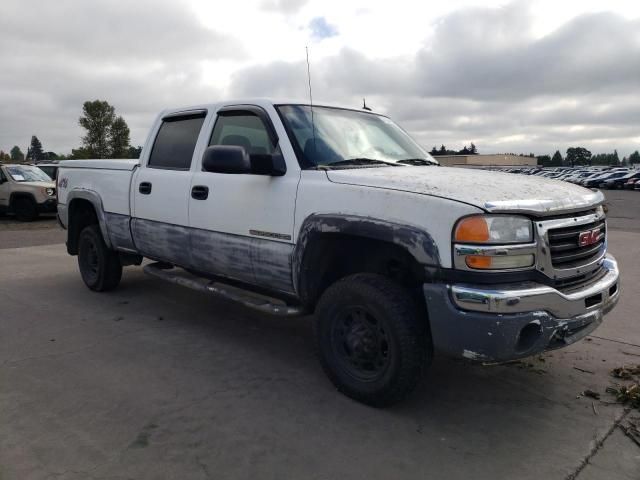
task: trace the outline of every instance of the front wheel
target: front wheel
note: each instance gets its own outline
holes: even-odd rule
[[[365,404],[379,407],[388,406],[400,401],[413,391],[432,358],[432,347],[425,319],[421,318],[415,301],[407,290],[386,277],[373,274],[356,274],[340,280],[326,290],[317,306],[314,331],[317,352],[324,370],[337,388],[346,395]]]
[[[82,278],[87,287],[95,291],[107,291],[116,288],[121,280],[122,268],[118,254],[108,248],[104,242],[98,225],[91,225],[84,228],[80,234],[78,246],[78,264]]]
[[[14,203],[14,210],[16,217],[20,221],[29,222],[34,220],[38,215],[37,207],[34,201],[29,198],[17,198]]]

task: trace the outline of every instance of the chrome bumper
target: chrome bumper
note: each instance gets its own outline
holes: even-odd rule
[[[616,260],[608,254],[603,263],[606,273],[593,283],[567,292],[561,292],[551,287],[534,283],[520,284],[502,288],[474,285],[450,285],[434,283],[423,285],[434,348],[444,354],[489,363],[507,361],[570,345],[593,332],[602,322],[605,314],[615,306],[620,296],[619,273]]]
[[[507,314],[537,311],[545,311],[558,318],[570,318],[598,311],[604,314],[613,308],[618,301],[619,293],[619,272],[616,259],[608,253],[603,262],[603,268],[607,270],[605,275],[595,282],[581,289],[566,294],[548,286],[532,283],[515,285],[511,287],[493,288],[465,285],[464,284],[449,286],[453,303],[462,310],[501,314]]]

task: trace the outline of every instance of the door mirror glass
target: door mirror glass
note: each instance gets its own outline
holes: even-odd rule
[[[208,147],[205,151],[203,156],[202,167],[204,171],[210,172],[221,173],[240,174],[251,173],[251,161],[249,155],[244,147],[235,145],[216,145]]]

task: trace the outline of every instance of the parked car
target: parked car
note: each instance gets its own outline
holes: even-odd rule
[[[640,179],[638,178],[631,178],[625,182],[623,186],[624,189],[634,189],[636,183],[640,182]]]
[[[603,188],[607,180],[613,180],[617,178],[623,178],[627,173],[627,171],[617,171],[615,172],[610,172],[602,174],[602,175],[586,179],[582,182],[582,186],[589,188]]]
[[[250,308],[275,315],[314,314],[315,343],[322,367],[338,389],[354,399],[376,406],[392,405],[411,393],[435,351],[478,362],[503,362],[566,346],[593,332],[619,299],[619,272],[615,259],[607,253],[604,195],[563,182],[490,171],[441,167],[388,117],[365,111],[296,104],[276,104],[262,100],[207,105],[163,111],[155,121],[139,160],[77,160],[60,163],[58,216],[67,233],[67,252],[78,257],[79,272],[88,289],[105,292],[119,286],[123,265],[140,264],[144,257],[154,260],[143,269],[154,277],[241,303]]]
[[[36,166],[48,175],[51,179],[55,180],[57,176],[57,172],[59,165],[56,163],[49,163],[45,164],[43,163],[39,163],[41,164],[36,164]]]
[[[617,177],[608,179],[603,182],[603,188],[612,189],[620,189],[624,188],[624,184],[631,179],[640,179],[640,171],[633,171],[631,172],[624,172],[625,174]]]
[[[30,221],[35,219],[39,213],[52,213],[56,211],[55,186],[50,177],[37,167],[29,165],[5,164],[0,166],[0,212],[15,214],[17,219],[23,221]]]

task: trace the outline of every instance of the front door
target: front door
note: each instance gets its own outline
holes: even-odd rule
[[[269,287],[275,290],[293,292],[291,268],[292,243],[296,191],[300,175],[298,170],[289,169],[283,176],[273,176],[262,174],[232,174],[195,171],[192,178],[192,191],[208,190],[207,198],[197,195],[189,197],[189,211],[192,251],[194,266],[232,278]],[[242,145],[250,155],[281,154],[274,128],[265,112],[251,106],[233,110],[228,107],[219,113],[208,145]]]
[[[206,111],[195,111],[167,116],[163,119],[146,163],[136,174],[132,185],[133,195],[132,231],[136,248],[145,256],[187,267],[191,265],[189,243],[189,198],[192,172],[191,167],[195,149],[206,115]]]
[[[1,211],[9,206],[9,201],[10,183],[1,168],[0,171],[0,211]]]

